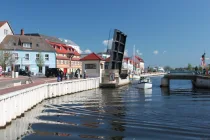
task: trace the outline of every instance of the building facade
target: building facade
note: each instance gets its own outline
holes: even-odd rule
[[[2,42],[4,38],[8,35],[14,35],[12,28],[10,26],[9,22],[5,21],[0,21],[0,44]]]
[[[94,53],[92,53],[88,55],[80,59],[80,60],[82,63],[82,68],[83,72],[86,71],[86,75],[89,77],[100,77],[102,74],[102,70],[104,70],[104,66],[105,60],[96,54]]]
[[[4,51],[11,52],[13,55],[14,53],[15,61],[12,68],[12,66],[7,66],[7,72],[9,69],[12,70],[18,71],[21,69],[28,71],[29,70],[31,71],[33,75],[35,75],[39,73],[45,74],[46,69],[49,68],[55,68],[56,66],[56,55],[55,51],[43,38],[31,36],[25,36],[23,30],[21,30],[21,35],[7,35],[4,39],[0,45],[1,52],[2,51],[6,52]]]
[[[63,71],[65,72],[63,73],[69,73],[74,72],[78,69],[82,69],[80,60],[80,55],[75,49],[70,46],[66,46],[68,45],[52,42],[51,42],[47,40],[47,41],[52,47],[53,48],[54,48],[56,52],[56,56],[57,68],[59,68]]]
[[[56,52],[56,67],[61,69],[65,73],[69,73],[74,72],[78,69],[82,69],[82,65],[80,61],[80,55],[77,50],[74,47],[76,47],[77,45],[73,42],[69,40],[59,39],[60,38],[44,35],[37,33],[28,33],[27,36],[37,36],[43,38]],[[73,47],[71,46],[75,46]]]

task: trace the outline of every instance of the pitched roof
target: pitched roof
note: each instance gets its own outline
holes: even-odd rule
[[[0,21],[0,27],[1,27],[5,24],[7,23],[9,26],[13,34],[14,34],[14,33],[8,21]]]
[[[92,53],[80,59],[80,61],[84,61],[93,60],[97,60],[104,61],[104,59],[96,54],[94,53]]]
[[[50,36],[49,36],[37,33],[28,33],[23,35],[30,36],[37,36],[42,37],[42,38],[51,42],[63,44],[65,44],[56,37]]]
[[[136,59],[140,62],[144,62],[144,60],[138,56],[135,56]]]
[[[106,62],[110,62],[110,59],[112,58],[109,57],[105,59]]]
[[[51,45],[59,47],[60,49],[57,48],[55,49],[56,53],[63,54],[71,53],[75,55],[76,56],[80,56],[80,55],[73,47],[65,45],[65,44],[56,43],[48,41],[45,41]]]
[[[6,23],[8,22],[6,21],[0,21],[0,27],[1,27]]]
[[[54,52],[55,52],[54,48],[53,48],[43,39],[39,37],[32,36],[16,35],[7,35],[4,39],[0,45],[0,49],[9,50],[24,50],[37,51]],[[29,40],[32,45],[32,47],[30,48],[24,48],[22,45],[22,43],[25,41],[27,41],[28,44]]]

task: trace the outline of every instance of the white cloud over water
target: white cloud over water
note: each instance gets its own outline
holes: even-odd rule
[[[154,54],[157,55],[159,53],[158,50],[153,51]]]

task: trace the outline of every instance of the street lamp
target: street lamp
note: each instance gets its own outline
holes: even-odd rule
[[[71,67],[71,61],[74,55],[74,53],[70,52],[68,53],[67,54],[68,59],[69,57],[70,65],[70,69]]]

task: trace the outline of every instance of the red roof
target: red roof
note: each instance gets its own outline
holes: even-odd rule
[[[136,59],[140,62],[144,62],[144,60],[138,56],[135,56]]]
[[[82,61],[95,60],[100,60],[104,61],[104,59],[96,54],[94,53],[92,53],[86,56],[79,60]]]
[[[71,53],[75,55],[76,56],[80,56],[80,54],[76,51],[77,50],[73,48],[73,47],[65,45],[65,44],[58,43],[47,41],[49,40],[46,40],[48,43],[54,46],[56,46],[56,47],[55,51],[56,49],[56,53],[60,54],[64,54]],[[60,48],[57,48],[58,47]]]
[[[109,57],[105,59],[106,62],[110,62],[110,57]]]
[[[6,21],[0,21],[0,27],[1,27],[6,23],[8,22]]]
[[[56,59],[59,60],[68,60],[70,59],[64,56],[56,56]]]

